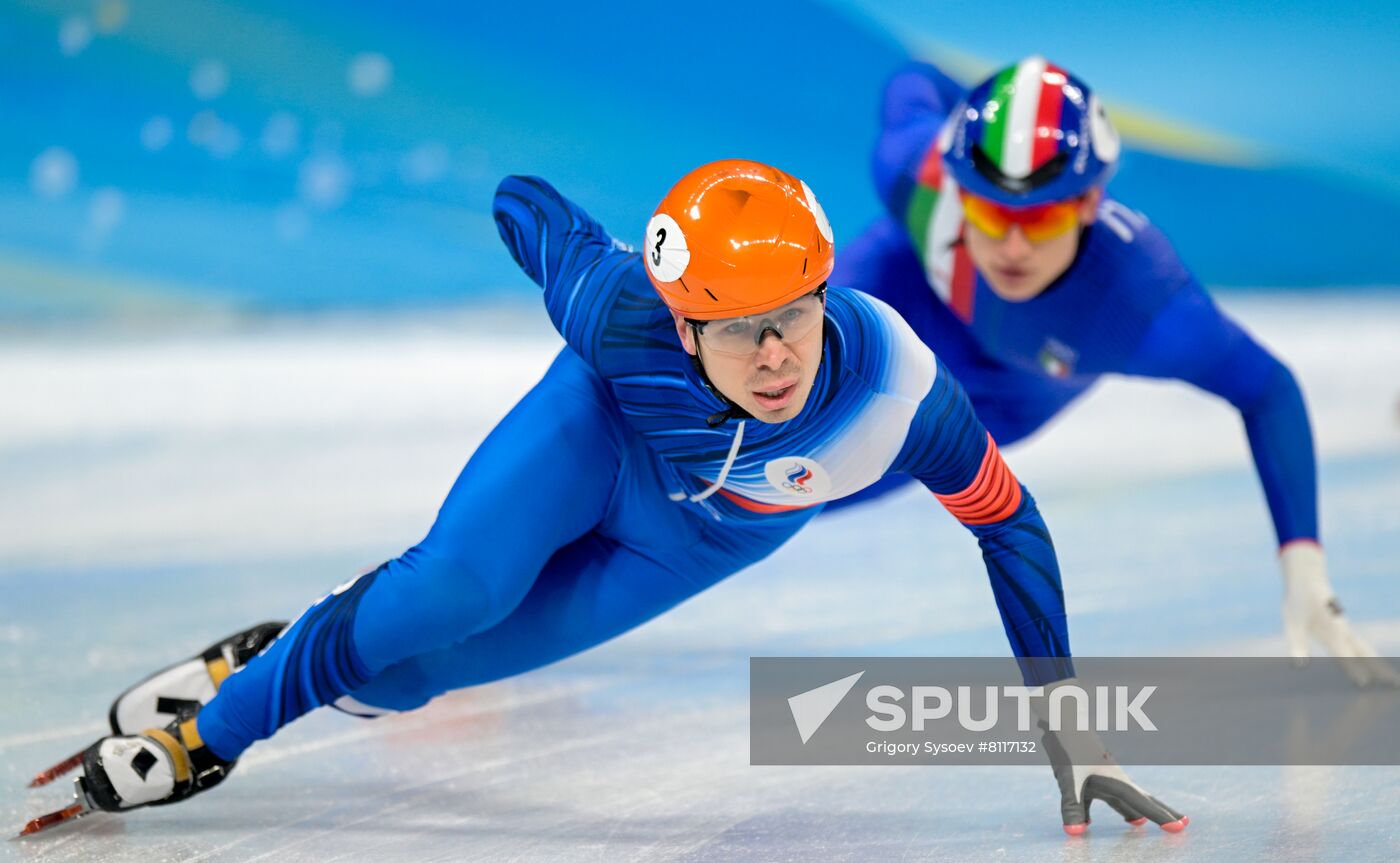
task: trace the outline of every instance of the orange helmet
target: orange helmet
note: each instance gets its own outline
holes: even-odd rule
[[[665,305],[688,319],[709,320],[755,314],[776,308],[809,292],[827,280],[835,265],[830,224],[808,184],[778,169],[750,160],[723,160],[701,166],[683,177],[661,201],[648,224],[643,252],[649,277]]]

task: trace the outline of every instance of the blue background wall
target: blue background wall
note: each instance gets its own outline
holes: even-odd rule
[[[1065,7],[914,2],[742,3],[723,0],[669,7],[650,2],[504,4],[266,0],[0,1],[0,316],[13,321],[93,315],[172,302],[262,310],[419,305],[532,296],[499,244],[489,215],[490,191],[505,172],[540,173],[585,205],[623,239],[634,240],[659,195],[686,169],[713,158],[742,155],[775,162],[804,177],[818,191],[840,235],[851,236],[879,212],[866,168],[881,81],[909,55],[935,59],[967,78],[1036,50],[1075,70],[1105,95],[1131,146],[1112,191],[1162,224],[1207,283],[1265,287],[1400,284],[1400,168],[1400,100],[1383,89],[1400,76],[1398,16],[1374,4],[1233,3],[1225,13],[1199,3],[1089,0]]]

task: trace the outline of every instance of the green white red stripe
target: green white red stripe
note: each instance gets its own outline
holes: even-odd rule
[[[905,224],[921,259],[925,258],[928,252],[928,238],[929,230],[940,195],[944,173],[940,148],[935,143],[929,147],[916,171],[916,182],[913,194],[905,214]]]
[[[964,321],[971,321],[975,288],[975,272],[963,244],[958,241],[962,228],[962,218],[956,183],[945,173],[940,146],[935,141],[925,153],[915,171],[916,182],[911,200],[905,211],[905,225],[921,260],[930,283],[938,297]]]
[[[1018,178],[1026,177],[1058,151],[1060,143],[1058,136],[1066,75],[1063,70],[1050,64],[1043,57],[1031,57],[998,73],[992,85],[982,119],[983,127],[980,144],[985,152],[1005,175]]]

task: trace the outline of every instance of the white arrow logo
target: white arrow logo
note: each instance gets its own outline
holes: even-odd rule
[[[788,698],[789,706],[804,745],[830,715],[865,672],[863,671]]]

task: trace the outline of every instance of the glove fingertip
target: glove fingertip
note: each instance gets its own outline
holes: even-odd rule
[[[1084,834],[1088,827],[1088,823],[1079,823],[1077,824],[1064,824],[1063,827],[1065,833],[1070,836],[1079,836]]]
[[[1145,816],[1141,816],[1134,819],[1128,819],[1128,823],[1133,826],[1140,826],[1146,823],[1149,819]]]
[[[1190,822],[1189,817],[1183,816],[1175,821],[1164,823],[1160,825],[1161,829],[1170,833],[1179,833],[1183,831]]]

